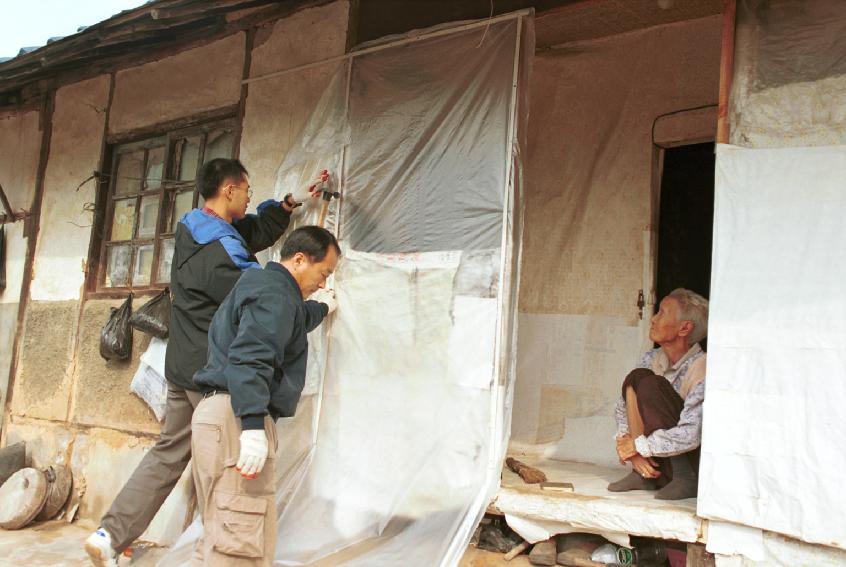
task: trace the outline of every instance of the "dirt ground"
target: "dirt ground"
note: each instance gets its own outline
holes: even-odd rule
[[[51,521],[38,523],[16,531],[0,530],[0,564],[9,565],[35,567],[91,567],[83,548],[83,543],[93,528],[77,524],[69,524],[63,521]],[[502,554],[468,548],[458,567],[526,567],[530,565],[526,555],[520,556],[509,562],[503,561]],[[120,560],[121,567],[153,567],[168,550],[158,547],[136,547],[132,558],[124,557]]]

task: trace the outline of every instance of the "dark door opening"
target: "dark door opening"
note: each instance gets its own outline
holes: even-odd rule
[[[710,290],[714,200],[714,179],[715,157],[713,143],[704,143],[665,149],[659,209],[658,230],[658,248],[656,290],[656,301],[659,301],[675,288],[687,288],[708,298]]]

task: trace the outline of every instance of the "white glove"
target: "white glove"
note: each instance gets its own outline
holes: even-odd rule
[[[258,429],[254,430],[243,430],[240,436],[240,454],[235,468],[246,478],[253,478],[261,472],[265,463],[268,453],[268,442],[264,429]]]
[[[328,309],[328,313],[327,316],[335,311],[337,307],[337,301],[335,297],[335,290],[325,289],[319,289],[311,295],[309,299],[327,305]]]

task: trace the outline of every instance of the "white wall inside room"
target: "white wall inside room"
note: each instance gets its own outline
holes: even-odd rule
[[[612,412],[622,379],[648,345],[643,339],[650,312],[638,319],[637,292],[652,285],[651,260],[653,163],[652,124],[662,114],[717,103],[721,28],[720,15],[590,41],[565,44],[536,54],[532,78],[518,349],[518,373],[512,421],[512,444],[521,446],[547,444],[546,453],[559,458],[613,465],[617,462],[612,441],[614,426]]]
[[[110,76],[103,75],[58,89],[55,100],[49,158],[45,175],[44,190],[31,294],[34,300],[70,300],[79,298],[85,275],[84,266],[87,259],[93,214],[82,210],[85,204],[94,202],[96,185],[92,179],[80,187],[78,186],[99,167],[110,84]]]

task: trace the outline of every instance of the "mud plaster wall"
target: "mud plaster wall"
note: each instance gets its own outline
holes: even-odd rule
[[[41,141],[41,132],[39,128],[39,113],[35,111],[0,113],[0,180],[6,195],[14,211],[30,208],[34,193]]]
[[[199,47],[153,62],[120,71],[116,75],[115,91],[109,121],[109,133],[113,134],[195,115],[205,111],[235,104],[240,100],[240,87],[245,51],[245,33],[237,33],[215,42]]]
[[[35,111],[0,113],[0,182],[13,210],[30,210],[34,196],[42,133],[39,127],[39,113]],[[4,225],[5,239],[5,263],[6,285],[0,292],[0,408],[5,408],[12,355],[17,328],[17,320],[27,245],[23,231],[24,221]]]
[[[5,404],[8,390],[9,374],[11,364],[13,348],[17,327],[17,322],[19,303],[0,303],[0,408],[5,408]]]
[[[254,191],[251,206],[273,197],[277,170],[287,152],[297,138],[337,67],[338,63],[320,66],[249,84],[243,123],[240,157],[251,174],[251,185]],[[346,0],[298,12],[288,18],[258,28],[252,55],[250,76],[255,77],[344,54],[346,40],[349,4]],[[266,261],[266,254],[260,260]]]
[[[41,133],[39,126],[39,114],[35,111],[0,113],[0,182],[13,210],[30,210],[33,199],[40,153]],[[0,408],[5,408],[14,342],[17,330],[17,320],[27,245],[23,230],[24,221],[4,225],[5,237],[5,261],[6,287],[0,290]]]
[[[5,408],[8,389],[14,343],[18,327],[18,313],[22,279],[27,246],[27,239],[23,237],[23,222],[19,221],[5,226],[6,277],[7,281],[5,290],[0,291],[0,408]]]
[[[84,264],[87,259],[93,214],[82,210],[86,203],[93,203],[95,199],[95,184],[92,180],[78,187],[100,164],[104,126],[110,86],[110,76],[103,75],[98,77],[61,88],[56,93],[51,140],[44,184],[44,191],[31,294],[32,299],[57,301],[79,299],[85,275]]]
[[[134,332],[132,357],[126,361],[104,361],[99,354],[99,334],[111,307],[119,306],[121,300],[87,300],[81,313],[78,301],[31,301],[27,309],[20,361],[11,408],[11,416],[5,427],[6,444],[26,439],[34,462],[48,464],[55,461],[70,462],[75,478],[83,483],[86,491],[79,512],[82,519],[91,522],[98,521],[153,441],[160,428],[150,409],[128,389],[149,339],[144,333]],[[156,517],[144,538],[164,544],[172,544],[180,532],[187,500],[186,475]],[[147,299],[143,296],[136,299],[136,308]]]
[[[139,365],[141,355],[149,345],[150,337],[144,333],[134,331],[132,355],[127,361],[106,361],[99,355],[99,339],[102,326],[108,318],[111,307],[119,307],[121,300],[89,300],[85,303],[81,319],[74,375],[73,399],[69,421],[80,424],[113,428],[131,431],[143,431],[155,434],[161,429],[154,415],[145,402],[130,392],[130,383]],[[133,303],[134,310],[140,307],[150,297],[137,295]]]
[[[645,275],[645,257],[650,235],[652,188],[652,123],[660,114],[715,103],[718,91],[721,17],[717,16],[586,42],[573,43],[535,56],[532,76],[526,188],[524,246],[519,307],[518,368],[511,438],[517,443],[553,443],[552,452],[561,458],[614,464],[612,409],[623,377],[645,345],[636,302],[639,291],[652,283]]]
[[[82,499],[72,496],[68,504],[80,503],[78,515],[82,523],[92,528],[96,526],[116,495],[147,451],[156,441],[151,437],[141,437],[112,430],[96,428],[82,429],[66,424],[58,424],[15,418],[8,425],[5,433],[7,445],[23,440],[27,447],[27,456],[31,466],[42,467],[55,463],[70,464],[74,479],[74,493],[82,493]],[[172,545],[180,533],[188,499],[189,486],[187,473],[181,479],[141,539],[164,545]]]
[[[135,332],[132,359],[125,362],[106,362],[98,355],[99,334],[110,307],[118,305],[120,300],[88,300],[81,309],[77,297],[82,281],[82,259],[86,256],[90,229],[85,230],[84,246],[76,246],[75,227],[67,221],[86,222],[75,218],[75,187],[83,178],[70,169],[80,162],[90,175],[99,160],[108,90],[108,76],[62,89],[58,93],[42,223],[43,246],[39,247],[37,264],[52,265],[65,260],[66,251],[55,251],[55,240],[68,237],[73,266],[61,268],[62,279],[40,281],[27,310],[20,362],[11,414],[4,431],[5,444],[27,439],[33,463],[41,467],[56,461],[69,462],[85,493],[79,512],[83,522],[97,522],[155,438],[159,425],[146,405],[129,392],[129,384],[149,338]],[[243,64],[244,33],[213,44],[117,74],[110,132],[155,124],[238,102]],[[248,108],[242,152],[255,157],[255,164],[244,158],[258,180],[256,200],[272,196],[276,167],[310,113],[328,78],[319,71],[294,74],[282,81],[264,83]],[[342,54],[346,40],[348,2],[300,12],[260,32],[254,73],[262,73]],[[179,535],[188,497],[186,474],[154,520],[144,538],[168,545]],[[153,96],[139,85],[156,84],[195,73],[209,80],[197,86],[198,77]],[[78,147],[68,148],[66,137],[71,132]],[[94,200],[85,187],[81,190],[79,199]],[[76,112],[80,120],[69,120],[69,111]],[[137,297],[136,308],[146,299]],[[72,281],[62,286],[68,273]]]
[[[17,370],[11,408],[14,415],[61,421],[67,420],[72,371],[73,347],[79,309],[78,301],[30,301],[27,307],[22,331],[21,353]]]

